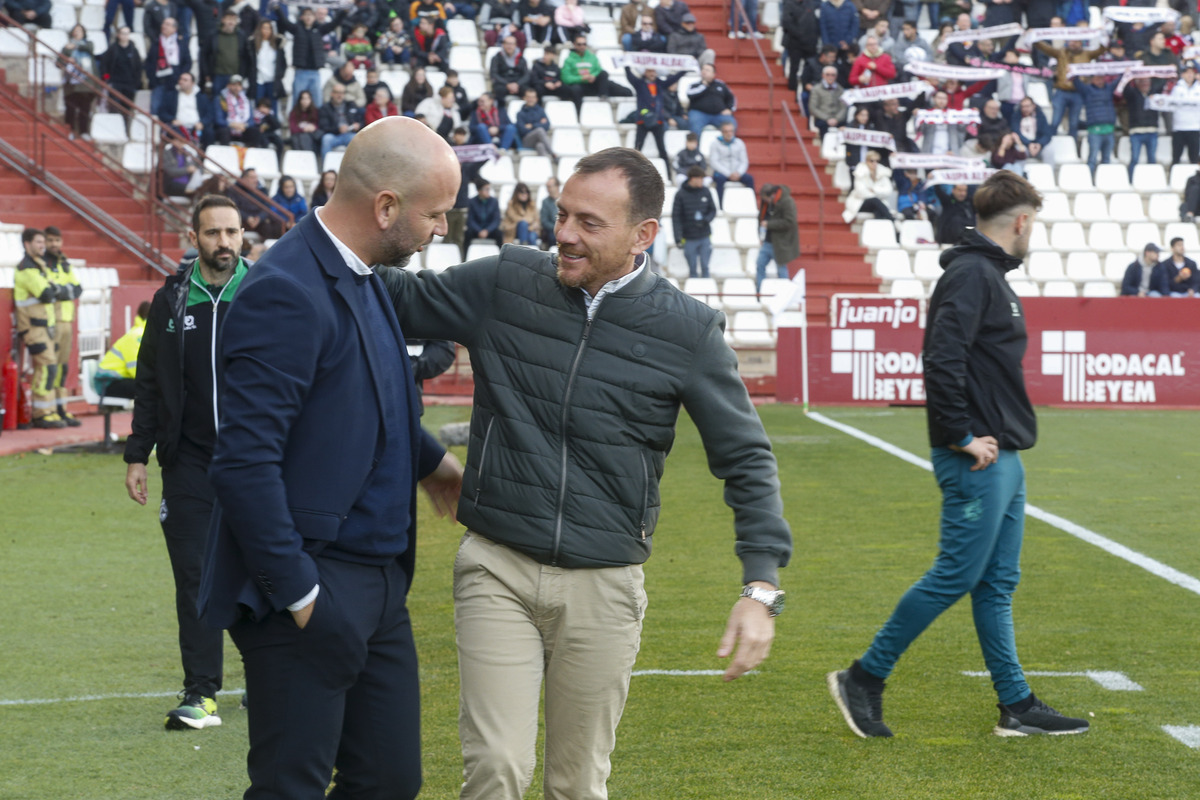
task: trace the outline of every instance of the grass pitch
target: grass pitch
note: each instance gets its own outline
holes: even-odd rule
[[[903,591],[927,568],[936,550],[937,489],[930,474],[806,417],[796,407],[768,406],[760,409],[779,456],[786,512],[795,532],[796,554],[782,577],[790,599],[771,656],[757,673],[728,685],[713,677],[635,676],[613,757],[612,798],[1164,798],[1195,798],[1200,777],[1200,754],[1164,733],[1162,725],[1200,725],[1200,686],[1194,626],[1200,597],[1043,523],[1029,519],[1015,613],[1022,662],[1032,672],[1121,671],[1145,691],[1113,691],[1086,677],[1032,677],[1040,697],[1070,714],[1088,716],[1094,728],[1087,736],[1002,740],[989,734],[997,716],[989,681],[962,672],[984,669],[965,602],[946,612],[901,660],[884,700],[896,739],[863,741],[850,734],[825,690],[824,674],[860,655]],[[124,465],[117,456],[30,455],[0,459],[0,798],[233,798],[245,789],[246,721],[233,696],[221,697],[224,726],[197,732],[164,732],[161,723],[180,681],[171,578],[155,508],[128,501],[123,488]],[[1194,415],[1183,412],[1040,410],[1040,445],[1026,454],[1029,501],[1196,577],[1200,573],[1193,523],[1199,450],[1187,433]],[[714,651],[740,582],[729,513],[706,467],[698,436],[685,418],[663,482],[664,511],[646,571],[650,605],[637,669],[701,670],[724,668]],[[410,599],[422,661],[426,798],[455,798],[461,775],[456,731],[457,677],[452,631],[451,566],[460,531],[424,511],[417,576]],[[821,409],[823,413],[927,458],[922,410]],[[241,661],[228,643],[225,687],[242,687]],[[466,409],[430,408],[428,426],[466,417]]]

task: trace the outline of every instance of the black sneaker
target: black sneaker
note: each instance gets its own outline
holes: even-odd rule
[[[885,686],[884,680],[866,681],[857,680],[852,673],[860,668],[857,659],[850,669],[828,673],[827,681],[830,692],[846,722],[854,733],[862,738],[883,737],[892,737],[893,733],[882,719],[882,696]]]
[[[1084,733],[1089,730],[1089,722],[1083,719],[1070,718],[1065,716],[1033,695],[1033,705],[1027,710],[1019,714],[1010,707],[1003,704],[997,704],[1000,711],[1000,719],[993,732],[1000,737],[1012,737],[1045,734],[1060,735]]]

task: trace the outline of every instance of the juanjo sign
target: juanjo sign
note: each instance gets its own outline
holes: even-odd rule
[[[1022,301],[1030,340],[1024,361],[1026,382],[1032,402],[1041,405],[1111,405],[1200,406],[1200,303],[1182,299],[1152,298],[1027,298]],[[809,378],[812,403],[923,404],[925,399],[921,353],[927,303],[923,300],[868,296],[837,295],[831,300],[829,326],[809,328]],[[794,346],[793,331],[780,330],[778,396],[782,401],[793,401],[796,395],[792,369],[798,370],[799,348]]]

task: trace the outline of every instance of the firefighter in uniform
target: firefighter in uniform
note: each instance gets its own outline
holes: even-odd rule
[[[45,262],[52,280],[60,289],[60,297],[56,309],[55,342],[56,346],[57,374],[55,382],[55,391],[58,415],[68,426],[77,427],[83,424],[65,409],[69,393],[65,385],[72,359],[74,337],[73,324],[76,314],[76,302],[82,293],[82,288],[76,273],[62,251],[63,236],[57,227],[49,226],[44,229],[45,241]]]
[[[34,366],[32,385],[32,426],[38,428],[64,428],[66,424],[56,411],[57,360],[55,342],[55,305],[60,296],[59,287],[51,281],[45,261],[45,237],[42,231],[27,227],[22,234],[25,256],[17,267],[14,280],[14,301],[16,309],[18,335],[24,343]]]

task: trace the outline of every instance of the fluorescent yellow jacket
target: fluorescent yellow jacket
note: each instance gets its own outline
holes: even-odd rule
[[[74,319],[76,307],[76,301],[82,293],[82,288],[79,280],[69,261],[64,257],[59,259],[47,258],[46,262],[51,280],[60,286],[66,286],[70,288],[70,299],[60,299],[57,304],[56,317],[58,322],[69,323]]]
[[[43,260],[26,255],[18,265],[14,278],[14,303],[16,307],[18,333],[27,331],[32,327],[52,327],[55,323],[56,287],[51,281]]]
[[[137,359],[146,322],[139,317],[125,335],[118,339],[99,362],[98,369],[103,372],[116,374],[119,378],[135,378],[137,368]]]

